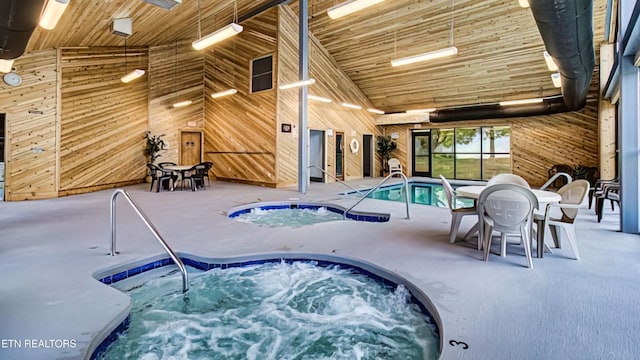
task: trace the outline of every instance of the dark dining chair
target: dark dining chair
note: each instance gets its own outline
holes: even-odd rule
[[[151,183],[149,191],[153,191],[153,186],[157,181],[157,187],[156,192],[159,192],[161,187],[163,187],[166,189],[171,189],[171,181],[176,181],[177,177],[173,172],[169,170],[165,170],[153,164],[148,163],[147,166],[149,170],[151,178]]]
[[[195,165],[186,171],[183,180],[183,185],[185,181],[189,181],[192,191],[196,191],[198,187],[203,187],[201,188],[206,189],[204,182],[206,171],[206,166],[204,163],[200,163]]]
[[[206,165],[205,166],[204,176],[207,180],[207,183],[210,187],[210,182],[209,173],[212,168],[213,164],[212,162],[203,162],[202,164]]]

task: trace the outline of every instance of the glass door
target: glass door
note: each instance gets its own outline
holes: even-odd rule
[[[431,140],[430,132],[413,132],[412,135],[413,150],[412,163],[412,176],[416,176],[431,177],[431,160],[430,156]]]

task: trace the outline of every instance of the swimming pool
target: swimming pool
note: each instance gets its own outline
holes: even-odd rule
[[[344,216],[345,208],[341,206],[327,203],[293,202],[262,202],[244,205],[228,210],[228,217],[243,222],[254,223],[260,225],[273,227],[278,226],[298,226],[309,225],[324,222],[343,220]],[[358,221],[377,222],[389,222],[390,214],[364,212],[360,211],[351,211],[345,216],[349,219]]]
[[[443,186],[439,184],[433,183],[411,181],[408,183],[409,187],[409,192],[410,202],[416,204],[427,205],[448,208],[446,197]],[[392,184],[383,186],[368,196],[371,198],[390,201],[404,202],[403,188],[402,184]],[[474,205],[474,201],[471,199],[456,198],[457,207],[470,207]]]
[[[218,264],[186,258],[184,263],[196,269],[212,269],[206,272],[196,272],[192,277],[188,303],[184,302],[178,288],[179,273],[143,281],[145,285],[132,281],[141,276],[139,271],[149,263],[133,269],[135,275],[123,277],[122,272],[100,278],[104,282],[126,289],[133,299],[132,311],[122,327],[129,328],[122,335],[109,337],[94,353],[92,358],[101,359],[139,358],[144,359],[185,358],[214,359],[281,359],[285,358],[334,359],[378,359],[382,358],[423,359],[437,359],[441,348],[438,316],[430,301],[409,282],[374,266],[347,259],[321,256],[317,259],[308,256],[297,258],[270,258],[223,264]],[[171,262],[167,259],[152,262],[150,273]]]

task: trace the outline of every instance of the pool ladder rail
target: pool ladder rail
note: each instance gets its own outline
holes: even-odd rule
[[[347,214],[365,199],[372,193],[379,188],[395,175],[400,175],[403,180],[403,193],[406,205],[406,215],[405,219],[410,220],[409,206],[408,185],[408,178],[400,171],[392,171],[389,175],[384,178],[380,183],[371,189],[365,194],[353,205],[351,207],[344,211],[343,216],[344,219],[347,219]]]
[[[364,195],[360,190],[356,189],[348,184],[342,180],[339,179],[335,176],[331,174],[325,170],[321,168],[316,165],[311,165],[307,167],[310,168],[315,168],[319,170],[325,174],[329,176],[338,182],[344,185],[350,189],[358,193],[362,196],[364,196]]]
[[[111,197],[110,217],[111,229],[111,248],[110,255],[113,256],[117,255],[116,248],[116,198],[121,194],[129,203],[167,253],[178,267],[182,276],[182,292],[186,296],[189,289],[188,276],[185,265],[182,261],[169,246],[159,233],[156,228],[124,189],[116,189]]]

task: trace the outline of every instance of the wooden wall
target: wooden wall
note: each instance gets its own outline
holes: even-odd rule
[[[0,112],[6,113],[5,174],[5,200],[43,199],[57,196],[58,162],[58,106],[57,98],[58,84],[56,68],[56,50],[47,50],[26,54],[13,64],[23,80],[22,85],[11,87],[0,81]]]
[[[190,42],[183,41],[161,46],[149,48],[149,131],[155,135],[164,135],[163,139],[167,145],[166,151],[161,152],[156,162],[169,161],[180,164],[180,134],[182,130],[199,131],[204,128],[204,69],[205,65],[203,52],[193,50]],[[176,108],[172,106],[175,102],[191,100],[192,104],[188,106]]]
[[[244,32],[207,51],[205,71],[205,159],[214,163],[212,171],[217,178],[276,187],[276,90],[268,90],[250,94],[250,60],[273,53],[274,63],[274,74],[277,73],[277,7],[266,12],[243,23]],[[237,94],[231,96],[213,99],[210,94],[235,87]]]
[[[126,64],[123,48],[74,48],[61,50],[60,65],[62,80],[61,84],[60,161],[60,177],[59,190],[61,195],[114,187],[124,184],[140,182],[146,174],[143,135],[147,128],[148,109],[147,76],[126,84],[121,82],[120,78],[135,67],[147,69],[148,55],[146,48],[134,48],[128,50]]]
[[[353,180],[362,178],[363,172],[362,150],[354,154],[349,149],[349,142],[354,138],[362,143],[362,134],[369,134],[375,136],[380,133],[375,124],[375,116],[365,110],[371,106],[369,100],[340,68],[333,58],[314,36],[310,33],[309,48],[310,78],[314,78],[317,82],[309,87],[309,94],[325,97],[334,100],[329,104],[308,100],[308,128],[316,130],[324,130],[331,129],[335,132],[344,132],[345,165],[344,170],[345,180]],[[279,62],[278,82],[282,84],[298,80],[298,16],[289,6],[280,6],[278,46]],[[297,185],[298,147],[297,128],[290,133],[278,132],[278,186]],[[298,125],[298,89],[278,90],[278,129],[282,123]],[[335,138],[326,136],[326,170],[335,176]],[[363,106],[361,110],[348,109],[339,105],[342,101]],[[329,177],[328,182],[334,181]]]

